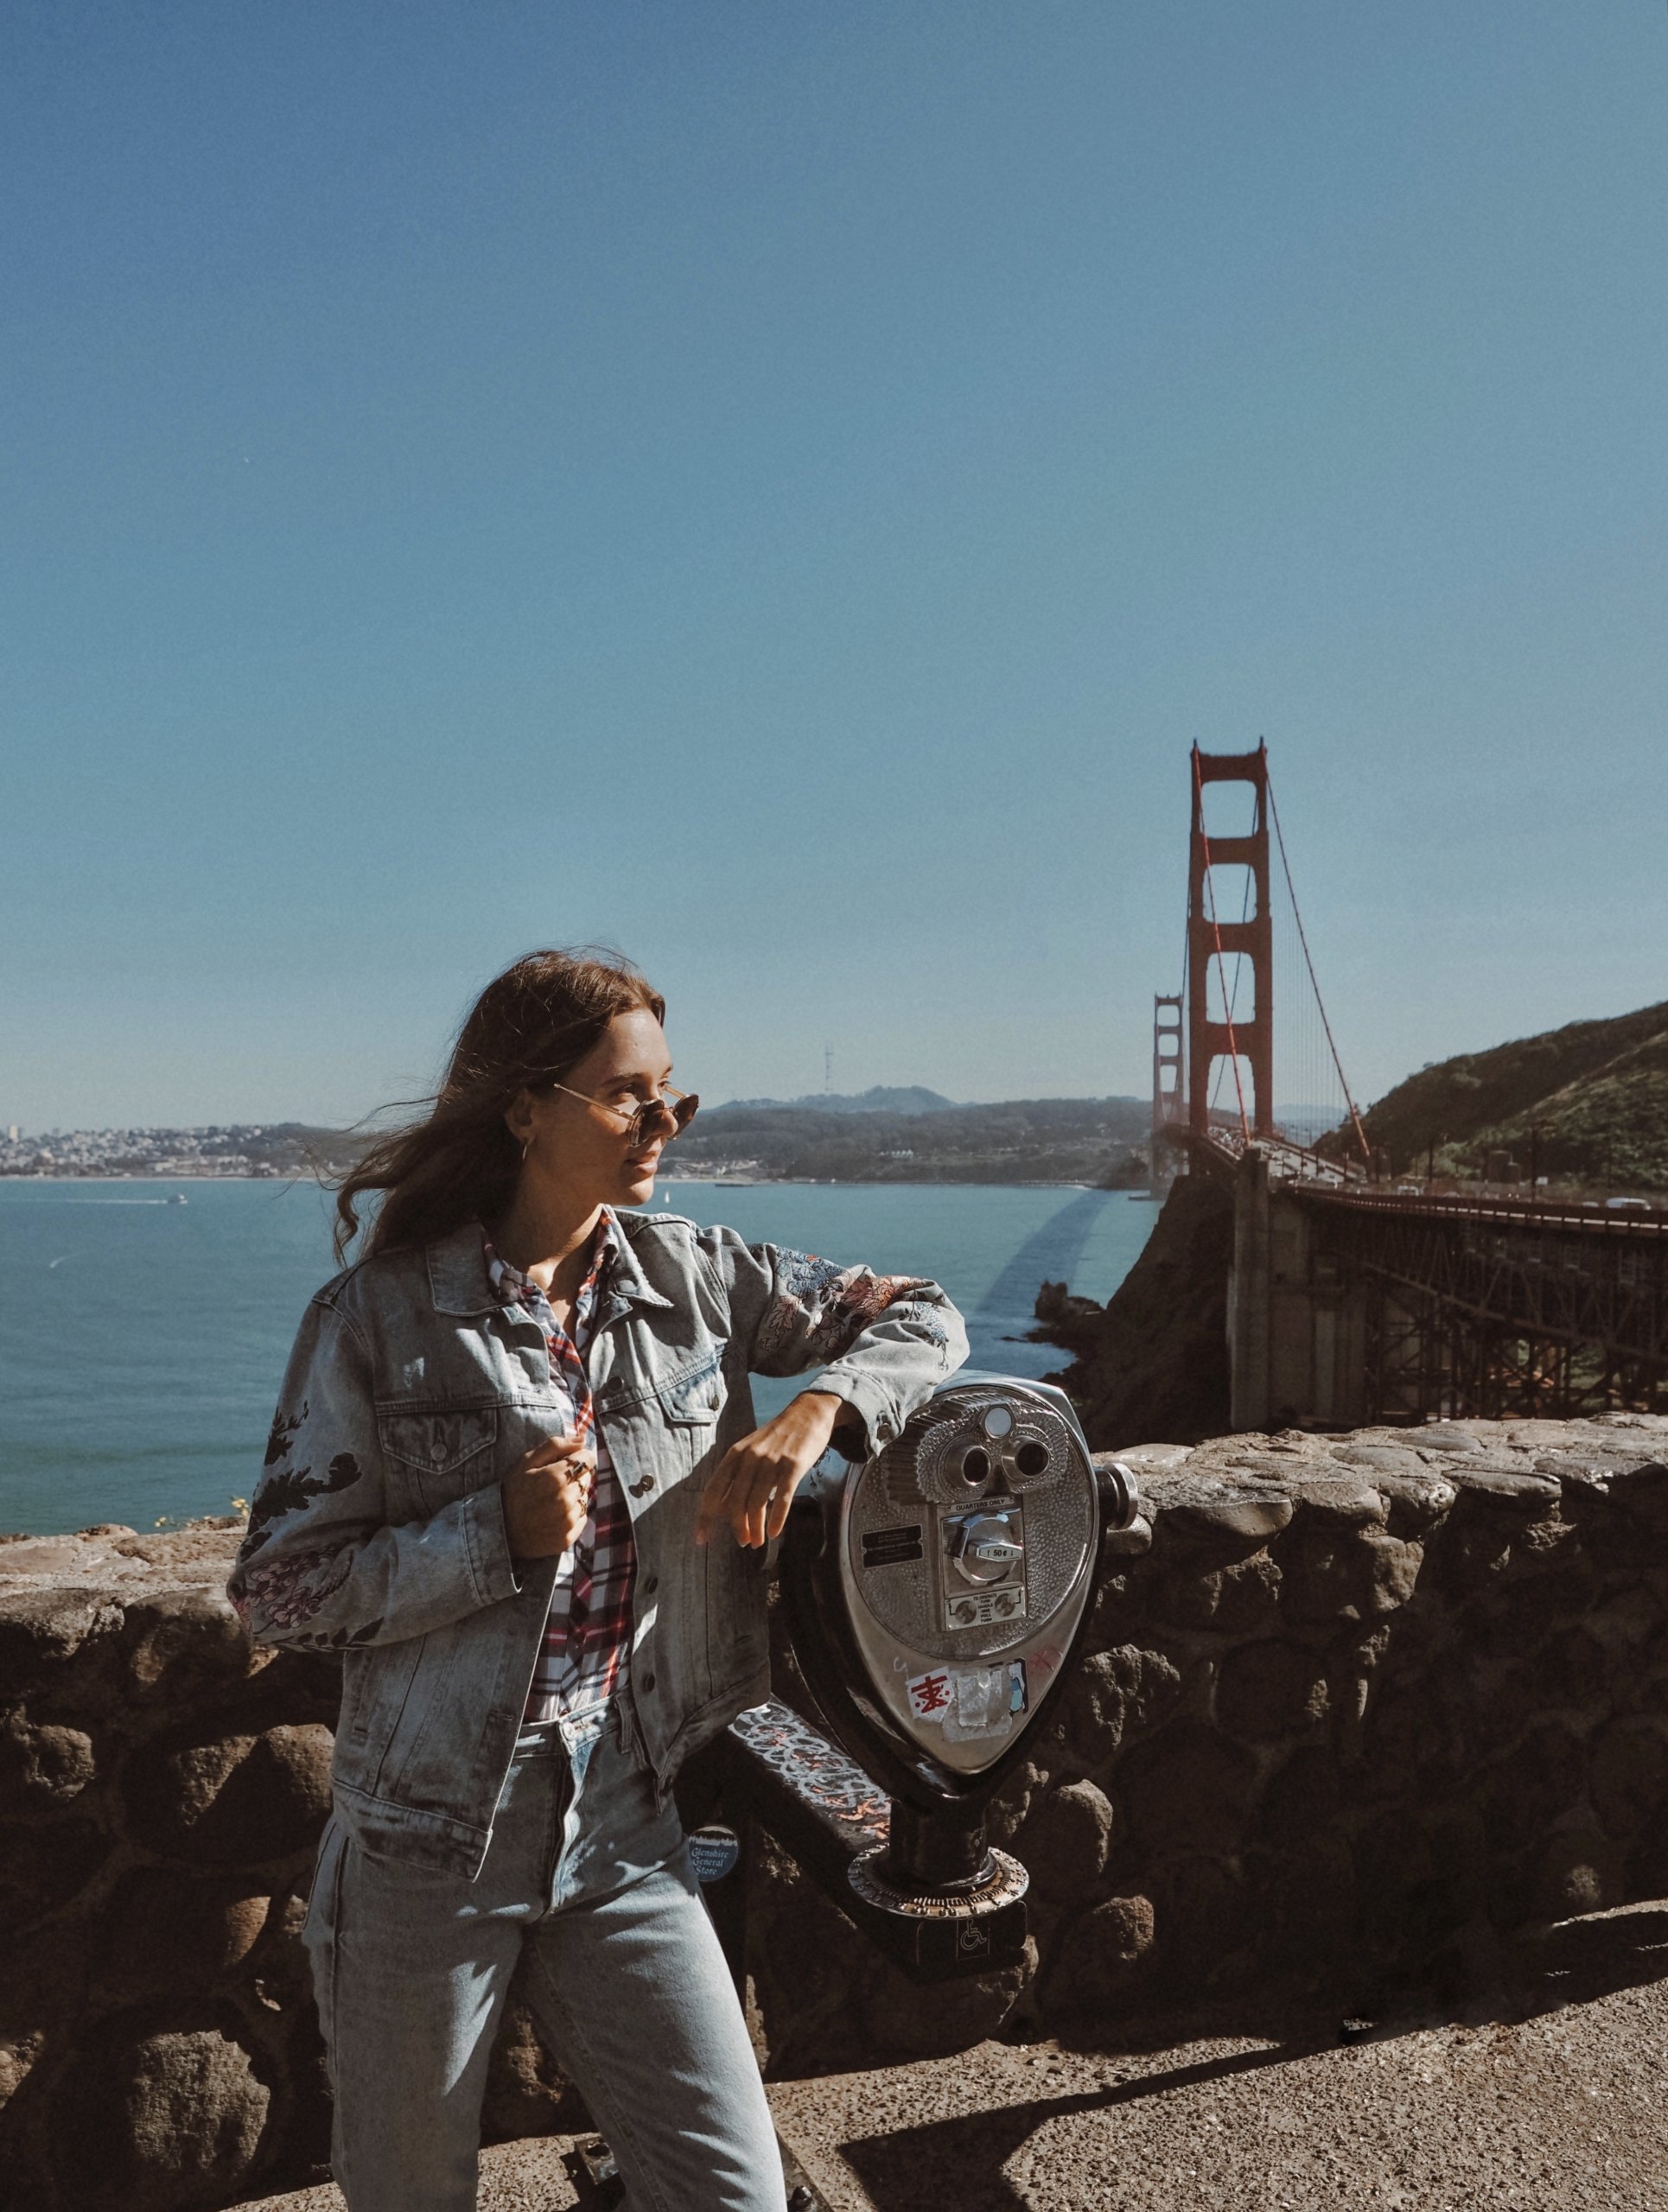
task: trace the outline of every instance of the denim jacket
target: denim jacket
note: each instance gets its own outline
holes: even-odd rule
[[[557,1561],[512,1561],[499,1486],[505,1472],[556,1427],[547,1349],[536,1323],[493,1294],[479,1225],[471,1223],[428,1245],[372,1256],[326,1284],[309,1304],[294,1349],[229,1595],[259,1643],[342,1652],[345,1675],[333,1775],[336,1813],[362,1842],[390,1857],[474,1876],[484,1857],[543,1632]],[[723,1452],[755,1426],[748,1376],[824,1370],[818,1384],[846,1400],[877,1451],[966,1356],[961,1319],[937,1284],[836,1264],[666,1214],[627,1212],[587,1359],[597,1417],[629,1505],[638,1562],[629,1667],[635,1728],[664,1794],[682,1759],[768,1692],[764,1551],[740,1547],[725,1524],[696,1546],[698,1499]]]

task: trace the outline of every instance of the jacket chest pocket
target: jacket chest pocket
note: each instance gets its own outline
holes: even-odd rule
[[[379,1435],[387,1458],[404,1473],[425,1512],[432,1513],[488,1481],[492,1470],[491,1452],[498,1434],[498,1414],[494,1408],[385,1414],[379,1418]]]
[[[712,1446],[723,1406],[724,1392],[720,1363],[716,1359],[660,1384],[646,1402],[649,1411],[666,1425],[663,1432],[679,1472],[700,1462]]]
[[[680,1428],[710,1427],[717,1421],[723,1402],[723,1382],[720,1363],[716,1359],[660,1385],[653,1395],[665,1421]]]

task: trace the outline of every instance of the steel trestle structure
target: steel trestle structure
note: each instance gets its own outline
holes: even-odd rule
[[[1316,1222],[1318,1251],[1359,1288],[1364,1302],[1366,1410],[1378,1421],[1419,1422],[1432,1418],[1572,1417],[1608,1410],[1668,1411],[1668,1214],[1608,1216],[1601,1210],[1308,1191],[1296,1193]]]

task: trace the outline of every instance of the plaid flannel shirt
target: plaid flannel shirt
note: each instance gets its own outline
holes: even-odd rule
[[[587,1272],[574,1300],[570,1332],[561,1328],[544,1290],[485,1246],[489,1278],[501,1303],[519,1305],[544,1334],[552,1382],[567,1395],[566,1433],[592,1439],[596,1463],[589,1515],[572,1548],[562,1554],[524,1716],[524,1725],[547,1725],[608,1703],[626,1685],[633,1621],[635,1549],[629,1515],[601,1431],[596,1427],[585,1363],[595,1308],[621,1235],[613,1216],[604,1209]]]

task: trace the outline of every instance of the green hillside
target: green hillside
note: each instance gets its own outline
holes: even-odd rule
[[[1150,1136],[1150,1105],[1130,1097],[1098,1099],[1036,1099],[939,1107],[930,1111],[824,1111],[813,1103],[759,1106],[734,1103],[703,1110],[670,1156],[668,1170],[748,1178],[885,1182],[976,1182],[1075,1181],[1132,1188],[1147,1180],[1146,1158],[1134,1149]]]
[[[1534,1150],[1542,1173],[1561,1181],[1606,1185],[1618,1191],[1668,1189],[1668,1002],[1611,1019],[1581,1022],[1431,1065],[1411,1077],[1376,1103],[1363,1118],[1371,1141],[1385,1148],[1396,1172],[1421,1167],[1434,1148],[1439,1173],[1479,1173],[1490,1151],[1507,1153],[1526,1167]]]

